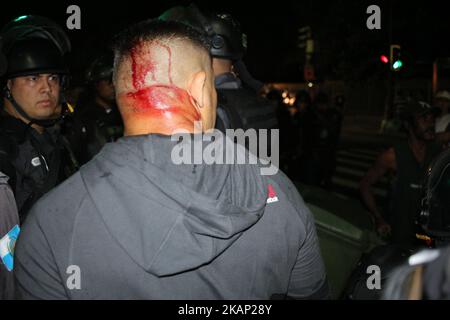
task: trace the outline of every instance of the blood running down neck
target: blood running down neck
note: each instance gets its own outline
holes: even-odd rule
[[[140,43],[133,48],[129,57],[129,62],[125,64],[126,68],[125,77],[128,85],[126,90],[119,92],[117,96],[118,102],[122,107],[121,112],[125,122],[130,121],[134,124],[146,125],[152,132],[169,135],[178,130],[186,130],[194,133],[196,129],[195,124],[202,120],[194,98],[185,90],[174,84],[172,66],[172,51],[170,47],[157,41],[148,43]]]

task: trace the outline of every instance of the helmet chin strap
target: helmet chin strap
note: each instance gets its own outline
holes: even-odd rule
[[[17,102],[12,95],[12,94],[9,89],[10,88],[6,88],[6,97],[11,103],[16,112],[22,117],[27,120],[30,121],[28,124],[30,126],[34,124],[46,128],[50,127],[56,124],[62,117],[62,115],[59,116],[53,119],[35,119],[29,116]]]

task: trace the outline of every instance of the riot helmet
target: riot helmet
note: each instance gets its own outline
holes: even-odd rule
[[[210,43],[210,52],[213,57],[232,60],[241,60],[247,48],[246,35],[242,33],[239,23],[228,13],[202,13],[193,3],[189,6],[185,7],[180,6],[172,8],[160,15],[159,19],[167,21],[178,21],[186,24],[194,28],[207,35]]]
[[[13,20],[3,27],[0,33],[1,62],[0,69],[0,76],[7,78],[11,78],[9,71],[9,63],[13,64],[15,68],[10,72],[20,72],[20,58],[24,62],[26,61],[21,56],[17,62],[9,60],[16,58],[11,54],[15,46],[25,40],[30,39],[38,39],[45,40],[47,44],[51,42],[51,46],[48,50],[52,51],[52,55],[57,51],[61,57],[71,51],[71,46],[70,41],[64,31],[54,22],[47,18],[39,16],[28,15],[21,16]],[[66,69],[61,67],[59,59],[55,59],[55,67],[60,69],[61,73]],[[25,63],[22,71],[25,73],[29,65]],[[42,68],[48,67],[48,61],[46,61]]]
[[[64,60],[56,46],[50,41],[44,39],[32,38],[16,41],[14,44],[6,54],[7,66],[4,78],[9,79],[21,76],[49,73],[59,74],[64,75],[68,73]]]
[[[105,54],[94,60],[88,68],[85,76],[87,85],[93,85],[98,82],[102,80],[108,80],[112,79],[113,71],[113,54]]]

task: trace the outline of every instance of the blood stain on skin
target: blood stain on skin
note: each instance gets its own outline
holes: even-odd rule
[[[137,45],[131,50],[132,70],[132,78],[134,89],[139,90],[145,86],[145,80],[148,74],[150,73],[153,81],[157,81],[155,74],[157,70],[156,67],[156,63],[152,57],[152,52],[159,47],[167,51],[168,59],[167,63],[169,84],[173,84],[172,73],[171,75],[172,61],[172,53],[170,47],[159,42],[156,40],[154,44],[145,46],[141,43]]]
[[[201,116],[195,105],[195,101],[186,90],[181,89],[173,84],[172,73],[172,53],[170,47],[155,40],[153,44],[145,46],[142,43],[135,46],[131,51],[132,73],[132,82],[136,91],[121,95],[126,104],[130,105],[134,114],[145,118],[149,117],[156,118],[164,118],[160,125],[167,128],[176,128],[189,127],[193,125],[195,121],[201,121]],[[153,81],[158,82],[155,75],[157,64],[152,56],[152,54],[156,48],[161,48],[167,51],[168,58],[167,65],[168,79],[170,84],[154,84],[147,87],[145,81],[150,72]]]
[[[155,72],[155,68],[156,66],[154,61],[152,61],[151,56],[149,51],[145,49],[143,45],[139,44],[131,50],[132,68],[132,78],[134,89],[139,90],[145,86],[145,79],[148,73],[151,73],[153,81],[156,81]]]
[[[135,92],[126,93],[126,99],[131,99],[130,103],[134,106],[134,112],[140,114],[147,116],[162,116],[175,115],[179,115],[192,122],[200,120],[200,114],[194,105],[191,96],[185,91],[173,85],[164,85],[160,84],[147,87]]]

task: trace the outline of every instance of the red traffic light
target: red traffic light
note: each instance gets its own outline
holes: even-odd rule
[[[381,61],[386,64],[389,62],[389,58],[385,55],[381,55],[380,58]]]

